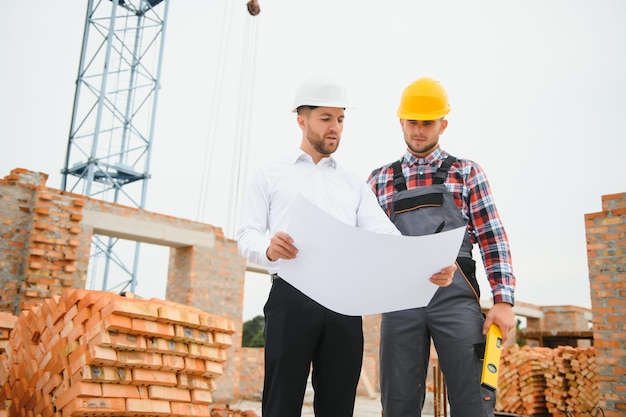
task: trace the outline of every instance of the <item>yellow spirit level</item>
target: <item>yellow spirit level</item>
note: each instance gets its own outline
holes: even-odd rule
[[[493,390],[497,390],[500,362],[502,338],[502,334],[499,326],[492,324],[487,332],[484,358],[481,379],[481,385],[486,388]]]

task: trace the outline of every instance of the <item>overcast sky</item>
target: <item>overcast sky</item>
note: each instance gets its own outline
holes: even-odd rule
[[[242,131],[249,144],[242,155],[244,179],[259,165],[300,144],[300,133],[290,108],[295,85],[307,75],[324,72],[344,82],[356,109],[348,110],[338,160],[365,179],[371,170],[403,155],[404,143],[395,113],[403,87],[425,74],[440,80],[448,92],[452,109],[447,130],[441,138],[442,147],[454,155],[475,160],[486,170],[511,244],[518,300],[541,305],[574,305],[590,307],[584,214],[601,211],[601,195],[626,192],[625,158],[626,150],[626,2],[620,0],[449,1],[259,0],[262,11],[256,18],[247,14],[244,0],[185,0],[170,3],[159,104],[146,209],[221,226],[231,237],[237,224],[237,207],[229,202],[243,190],[231,181],[235,142]],[[37,2],[11,1],[4,4],[0,18],[0,177],[17,167],[49,173],[48,187],[60,188],[85,19],[86,2]],[[147,248],[141,252],[151,266],[140,269],[138,295],[164,297],[166,248]],[[269,286],[267,278],[248,277],[244,320],[259,314]],[[240,105],[241,83],[253,79],[251,101]],[[485,299],[489,295],[483,271],[479,278]]]

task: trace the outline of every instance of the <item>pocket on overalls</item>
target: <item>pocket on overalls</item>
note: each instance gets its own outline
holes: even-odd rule
[[[441,207],[443,203],[443,194],[439,193],[429,193],[431,194],[420,195],[403,199],[398,201],[394,204],[394,213],[402,213],[422,208],[429,207]]]
[[[446,225],[443,208],[444,202],[444,195],[439,192],[400,198],[393,203],[393,211],[390,216],[391,220],[404,235],[415,236],[421,236],[436,233],[443,231]]]
[[[476,296],[479,301],[480,298],[480,288],[475,274],[476,268],[476,262],[472,258],[464,257],[458,257],[457,262],[463,274],[473,289]]]

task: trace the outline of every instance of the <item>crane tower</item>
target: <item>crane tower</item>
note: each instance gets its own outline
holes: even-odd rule
[[[65,163],[62,172],[62,190],[82,194],[88,197],[144,209],[150,175],[150,160],[160,82],[161,67],[169,0],[89,0],[88,4]],[[135,291],[140,244],[94,234],[90,264],[92,286],[101,286],[103,290],[117,289]]]

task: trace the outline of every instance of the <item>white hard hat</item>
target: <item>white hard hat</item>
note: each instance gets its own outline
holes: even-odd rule
[[[340,84],[336,81],[324,75],[318,75],[309,78],[302,82],[296,91],[294,102],[292,108],[292,112],[296,112],[300,106],[332,107],[343,108],[349,108],[346,90],[344,86]]]

